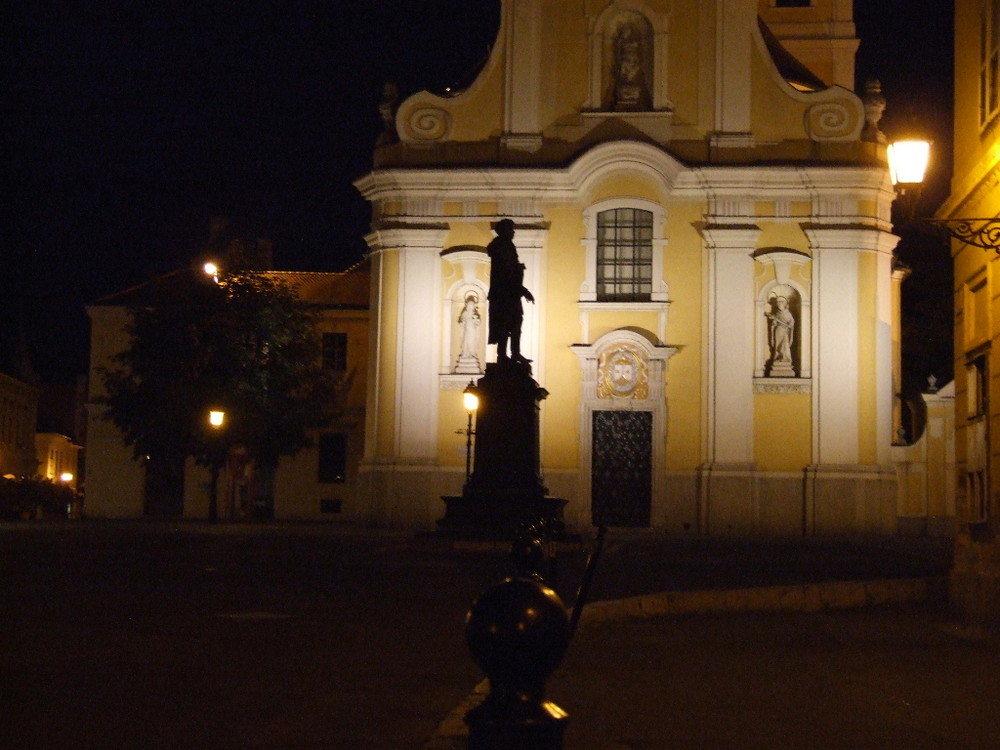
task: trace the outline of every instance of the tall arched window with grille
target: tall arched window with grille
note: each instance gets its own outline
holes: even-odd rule
[[[628,206],[599,211],[597,218],[597,301],[626,302],[641,302],[651,300],[653,272],[653,212]]]

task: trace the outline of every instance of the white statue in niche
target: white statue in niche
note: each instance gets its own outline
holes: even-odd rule
[[[629,22],[621,27],[615,40],[614,109],[620,111],[636,111],[649,109],[649,96],[645,77],[644,36],[638,24]]]
[[[788,299],[784,296],[772,296],[768,301],[771,309],[766,314],[769,324],[769,342],[771,353],[770,365],[768,374],[773,377],[795,377],[792,349],[794,344],[795,328],[795,319],[789,308]]]
[[[481,316],[478,309],[479,297],[475,292],[469,292],[465,297],[462,310],[458,319],[460,327],[460,344],[459,355],[455,369],[456,373],[478,374],[482,372],[480,361],[478,355],[480,339]]]

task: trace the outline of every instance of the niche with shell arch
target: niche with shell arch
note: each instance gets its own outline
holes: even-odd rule
[[[808,379],[811,375],[811,304],[807,280],[803,276],[811,258],[804,253],[784,248],[776,248],[755,252],[755,260],[765,266],[762,272],[772,278],[761,285],[755,303],[755,323],[757,343],[757,353],[754,377],[772,382]]]
[[[667,97],[666,72],[665,68],[668,14],[655,12],[641,2],[626,2],[611,3],[602,13],[591,19],[590,45],[590,94],[584,110],[594,112],[655,112],[672,111],[672,105]]]
[[[484,248],[473,246],[462,246],[446,250],[441,256],[451,264],[459,277],[445,292],[442,302],[442,326],[445,334],[443,351],[442,372],[448,375],[480,375],[485,371],[488,319],[487,286],[481,275],[488,266],[488,258]]]

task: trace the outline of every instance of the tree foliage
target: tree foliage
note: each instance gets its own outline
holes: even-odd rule
[[[245,270],[215,281],[200,274],[166,277],[150,287],[148,301],[129,309],[129,346],[115,357],[111,366],[101,371],[105,392],[105,417],[113,421],[137,457],[153,455],[174,460],[190,456],[207,465],[217,456],[219,439],[227,445],[243,445],[262,466],[275,467],[280,456],[293,455],[310,443],[309,430],[327,424],[334,413],[339,384],[321,365],[317,309],[300,300],[289,286],[265,274]],[[218,435],[208,435],[207,412],[217,407],[227,412],[225,429]]]

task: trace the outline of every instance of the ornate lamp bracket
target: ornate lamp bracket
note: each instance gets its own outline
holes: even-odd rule
[[[965,244],[995,251],[1000,255],[1000,217],[993,218],[983,218],[927,220],[929,224],[940,227],[952,237]]]

